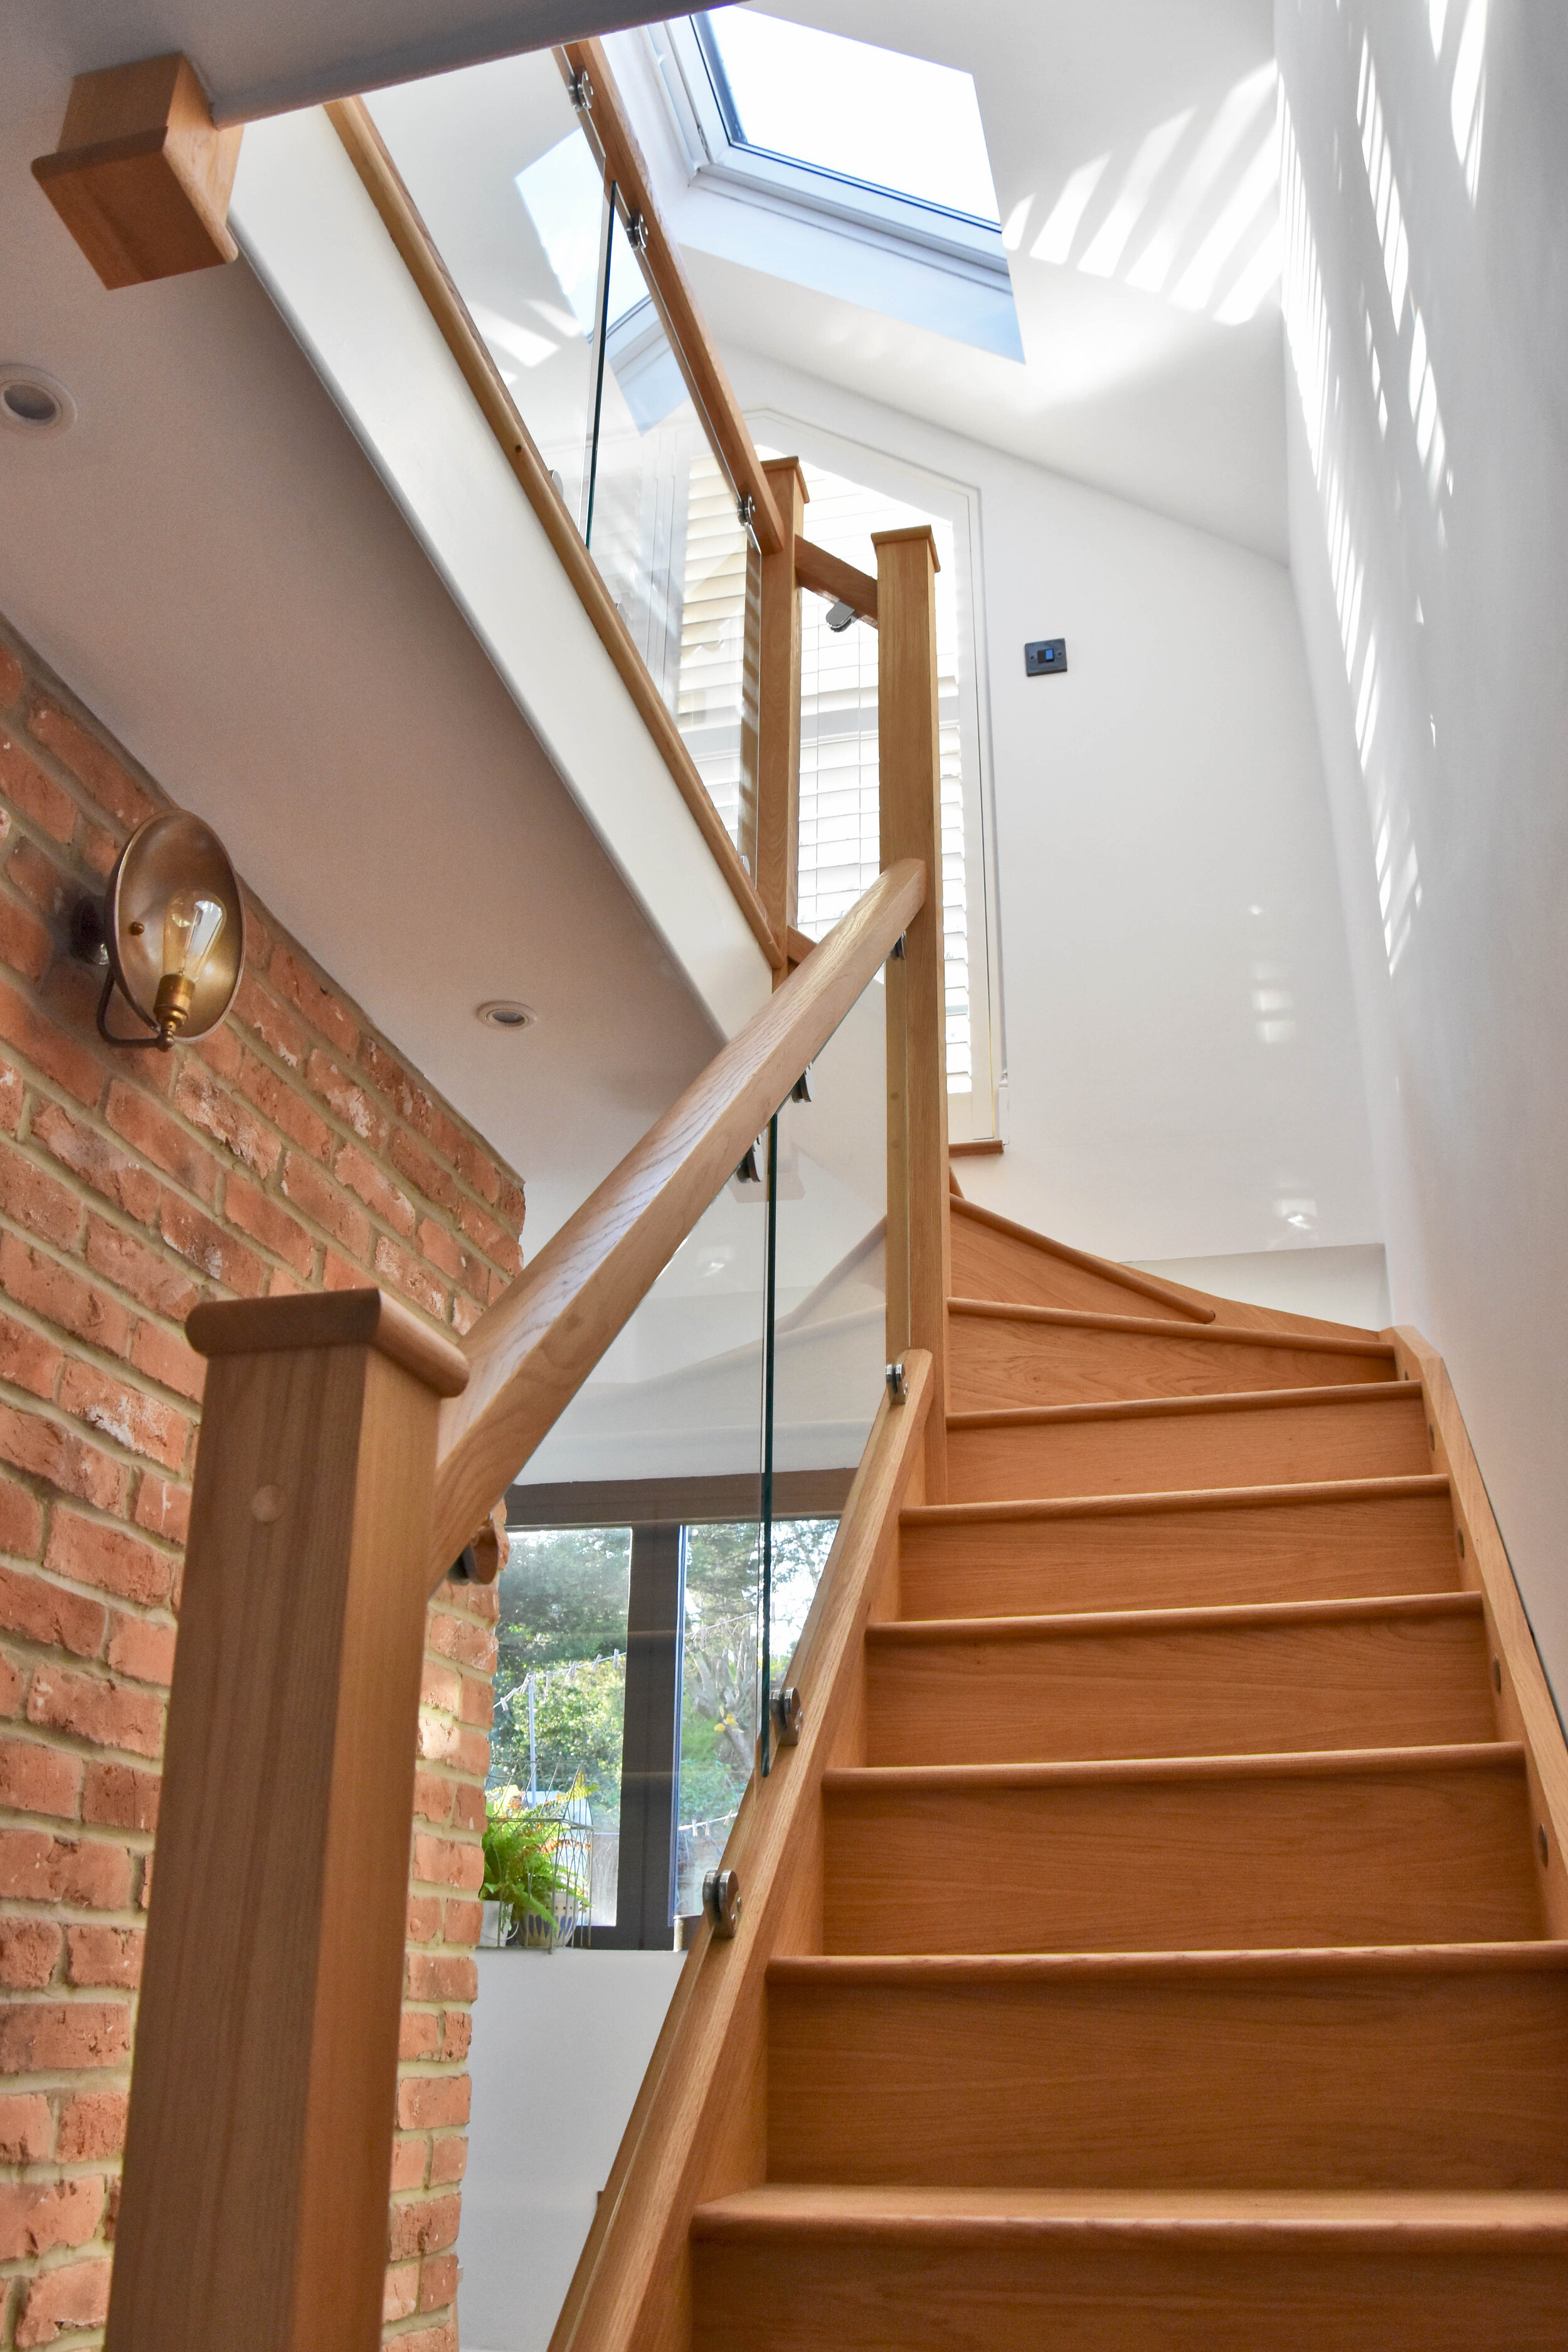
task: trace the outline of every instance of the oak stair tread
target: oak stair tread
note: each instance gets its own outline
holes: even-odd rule
[[[1316,1481],[1060,1497],[1054,1496],[904,1505],[900,1513],[900,1526],[912,1528],[1094,1517],[1128,1517],[1146,1513],[1199,1512],[1207,1509],[1273,1507],[1295,1509],[1313,1505],[1349,1501],[1447,1496],[1450,1484],[1446,1473],[1396,1475],[1332,1481]]]
[[[858,2236],[888,2234],[963,2242],[1009,2241],[1018,2236],[1216,2239],[1328,2239],[1389,2247],[1518,2244],[1568,2250],[1568,2194],[1545,2190],[1201,2189],[825,2185],[773,2181],[699,2205],[693,2218],[693,2235],[705,2240],[789,2236],[804,2231]]]
[[[1026,1954],[782,1955],[769,1960],[768,1983],[797,1990],[919,1987],[966,1989],[1035,1981],[1042,1985],[1074,1979],[1160,1982],[1181,1979],[1225,1981],[1258,1978],[1329,1980],[1374,1975],[1552,1975],[1568,1972],[1568,1940],[1541,1939],[1473,1943],[1300,1947]]]
[[[1522,1742],[1496,1741],[1235,1755],[1187,1756],[994,1764],[830,1767],[822,1776],[825,1795],[1049,1789],[1109,1783],[1331,1778],[1379,1773],[1413,1775],[1444,1769],[1522,1771],[1527,1752]]]
[[[1088,1638],[1115,1634],[1192,1633],[1418,1618],[1480,1618],[1485,1611],[1482,1594],[1469,1590],[1423,1594],[1226,1604],[1105,1612],[1087,1610],[1040,1615],[886,1620],[866,1627],[867,1643],[878,1647],[942,1643]]]
[[[1101,1423],[1351,1404],[1367,1408],[1398,1402],[1407,1406],[1420,1394],[1409,1382],[1395,1380],[1380,1382],[1325,1383],[1299,1388],[1215,1392],[1205,1395],[1096,1401],[1067,1404],[987,1408],[947,1413],[948,1431],[1051,1425],[1084,1422]]]
[[[1205,1324],[1098,1310],[1046,1307],[1033,1303],[954,1297],[948,1300],[949,1314],[979,1319],[1024,1321],[1051,1328],[1132,1334],[1177,1342],[1226,1343],[1297,1352],[1373,1358],[1394,1362],[1393,1345],[1374,1338],[1337,1337],[1212,1322]]]

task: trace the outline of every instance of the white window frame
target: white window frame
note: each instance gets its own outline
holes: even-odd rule
[[[692,184],[736,196],[921,262],[1012,296],[1011,279],[1000,227],[743,143],[732,137],[714,85],[695,17],[682,17],[646,26],[661,88],[679,138]]]

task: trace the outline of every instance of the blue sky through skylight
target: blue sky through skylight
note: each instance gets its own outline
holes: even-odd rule
[[[815,168],[993,225],[999,216],[974,83],[966,72],[736,6],[710,10],[706,18],[723,66],[743,143]]]

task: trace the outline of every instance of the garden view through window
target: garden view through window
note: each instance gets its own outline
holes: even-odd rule
[[[495,1718],[486,1800],[489,1813],[534,1824],[545,1847],[563,1822],[570,1824],[568,1875],[583,1883],[554,1888],[546,1866],[535,1888],[536,1901],[577,1941],[599,1940],[616,1927],[622,1826],[622,1771],[634,1530],[624,1527],[511,1529],[510,1559],[500,1581]],[[684,1607],[679,1626],[679,1768],[675,1797],[677,1915],[689,1917],[701,1908],[703,1875],[717,1866],[753,1765],[759,1718],[759,1527],[753,1522],[692,1525],[685,1530]],[[773,1534],[772,1682],[779,1687],[837,1528],[835,1518],[775,1520]]]

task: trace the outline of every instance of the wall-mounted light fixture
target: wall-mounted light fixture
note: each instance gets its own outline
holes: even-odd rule
[[[84,900],[73,915],[73,950],[84,961],[108,965],[98,1013],[99,1034],[111,1045],[167,1048],[205,1035],[225,1017],[237,988],[243,963],[243,910],[237,881],[225,848],[209,827],[192,814],[173,812],[150,818],[132,835],[120,856],[101,902]],[[108,1027],[107,1013],[116,986],[151,1035],[118,1035]]]

